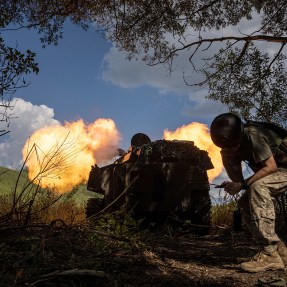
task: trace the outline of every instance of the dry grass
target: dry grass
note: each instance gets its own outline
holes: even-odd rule
[[[237,211],[237,204],[233,201],[225,202],[216,204],[212,206],[211,217],[211,223],[213,226],[217,226],[224,227],[231,226],[233,218],[233,213],[236,209]]]
[[[35,196],[35,193],[20,199],[22,200],[15,201],[15,195],[12,193],[0,196],[0,225],[13,225],[11,226],[21,225],[48,224],[52,222],[59,221],[66,225],[74,225],[85,220],[85,203],[79,204],[72,198],[57,195],[50,191],[46,190],[39,190]]]

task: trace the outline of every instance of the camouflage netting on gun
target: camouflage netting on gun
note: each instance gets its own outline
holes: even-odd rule
[[[206,151],[201,150],[195,146],[193,142],[189,141],[176,141],[158,140],[145,145],[141,146],[141,152],[139,157],[139,161],[146,162],[186,162],[195,166],[202,167],[207,169],[212,168],[212,164],[208,155]]]

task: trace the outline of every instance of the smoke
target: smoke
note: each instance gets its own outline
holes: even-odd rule
[[[12,111],[12,116],[10,124],[8,128],[11,132],[0,138],[1,141],[0,146],[0,165],[13,169],[18,169],[23,164],[21,151],[23,146],[30,134],[39,129],[45,126],[53,125],[60,123],[54,119],[54,110],[45,105],[35,105],[20,98],[15,98],[10,104],[15,107]]]
[[[101,164],[108,163],[117,153],[117,149],[121,138],[114,122],[110,119],[98,119],[90,124],[85,124],[83,120],[79,120],[75,122],[67,122],[63,125],[57,124],[42,128],[33,133],[26,142],[23,149],[23,160],[27,163],[29,179],[35,182],[44,188],[48,187],[60,193],[69,192],[76,186],[87,181],[91,167],[94,163]]]

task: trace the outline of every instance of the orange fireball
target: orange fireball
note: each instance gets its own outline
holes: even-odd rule
[[[97,164],[105,164],[117,155],[117,149],[119,145],[120,135],[114,122],[110,119],[99,119],[91,124],[86,125],[81,119],[75,122],[68,122],[63,125],[54,125],[43,128],[34,132],[26,143],[22,151],[24,161],[28,169],[28,175],[30,180],[34,181],[44,188],[51,188],[60,193],[71,191],[77,185],[87,180],[91,166],[95,164],[97,159]]]
[[[211,139],[209,131],[207,125],[198,122],[194,122],[188,125],[184,125],[174,131],[164,130],[164,139],[169,140],[188,140],[193,141],[196,146],[201,149],[207,151],[209,155],[214,166],[214,169],[208,170],[208,176],[211,182],[216,177],[220,174],[223,168],[220,152],[220,148],[214,145]]]

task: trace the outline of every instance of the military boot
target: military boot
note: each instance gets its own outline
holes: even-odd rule
[[[251,261],[245,262],[241,264],[241,268],[245,271],[250,272],[259,272],[269,270],[280,270],[284,269],[284,264],[282,260],[277,251],[277,245],[270,245],[265,247],[264,248],[264,249],[255,255],[253,259]]]
[[[283,241],[281,241],[277,243],[277,249],[278,253],[280,256],[282,260],[286,265],[287,261],[287,248]]]

